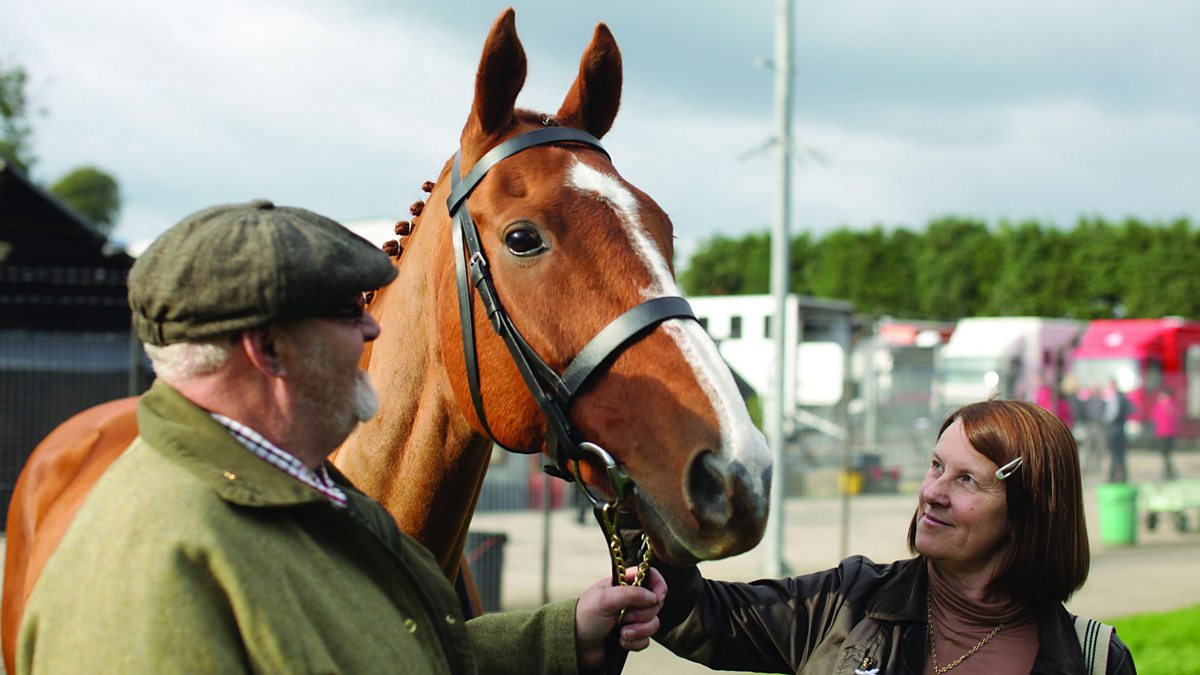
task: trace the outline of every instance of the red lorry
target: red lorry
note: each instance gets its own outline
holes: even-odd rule
[[[1156,391],[1165,387],[1175,400],[1179,416],[1178,433],[1181,438],[1194,439],[1200,435],[1200,322],[1170,317],[1158,319],[1127,319],[1095,320],[1089,324],[1075,352],[1071,372],[1078,386],[1093,387],[1101,385],[1113,379],[1134,405],[1128,429],[1132,442],[1145,442],[1153,436],[1149,413]]]

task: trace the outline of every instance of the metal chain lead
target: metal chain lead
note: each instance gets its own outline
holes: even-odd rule
[[[643,533],[642,540],[643,554],[634,580],[632,586],[641,587],[644,583],[646,575],[650,565],[650,561],[653,553],[648,536]]]
[[[620,585],[626,585],[623,549],[622,543],[618,534],[614,532],[610,532],[609,550],[615,575]]]
[[[641,554],[634,580],[630,583],[626,578],[626,571],[624,549],[617,525],[617,513],[618,509],[616,504],[605,504],[600,511],[600,521],[609,538],[609,551],[616,583],[623,586],[631,585],[635,587],[641,587],[644,583],[653,553],[648,536],[644,532],[641,536]],[[623,620],[625,610],[623,607],[618,616],[618,626]]]

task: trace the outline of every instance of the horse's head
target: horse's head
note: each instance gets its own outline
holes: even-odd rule
[[[752,424],[730,374],[709,337],[693,319],[669,319],[628,344],[591,378],[568,407],[569,421],[581,438],[607,449],[637,484],[630,503],[662,558],[678,562],[718,558],[748,550],[760,540],[766,517],[771,462],[762,437]],[[622,178],[604,152],[590,146],[568,142],[542,145],[519,152],[494,165],[469,196],[469,209],[503,309],[535,353],[559,374],[597,333],[626,311],[648,299],[679,294],[672,275],[672,223],[656,202]],[[513,108],[526,74],[525,54],[516,34],[513,11],[508,9],[494,24],[482,52],[471,113],[461,136],[461,173],[466,175],[485,154],[504,141],[549,124],[577,128],[601,138],[610,128],[618,110],[622,78],[620,51],[606,25],[599,25],[581,60],[579,73],[554,117]],[[484,417],[478,415],[468,383],[451,246],[439,250],[437,289],[442,356],[454,397],[467,422],[478,434],[490,431],[496,441],[512,449],[544,448],[547,424],[506,347],[497,336],[475,292],[473,318]],[[453,228],[446,204],[451,182],[444,171],[422,218],[420,229],[438,228],[440,237]],[[597,465],[585,461],[582,478],[604,491],[608,483]]]

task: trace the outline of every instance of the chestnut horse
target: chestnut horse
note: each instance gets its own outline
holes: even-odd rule
[[[531,393],[528,376],[492,325],[509,321],[529,351],[525,355],[570,379],[580,352],[593,353],[593,337],[647,307],[681,303],[673,277],[673,231],[669,218],[651,198],[621,178],[598,142],[616,117],[622,81],[620,53],[606,25],[598,24],[569,92],[554,116],[513,108],[526,76],[526,61],[510,8],[491,27],[478,68],[473,105],[461,136],[457,161],[447,161],[426,205],[414,204],[414,222],[397,225],[397,280],[377,293],[369,308],[383,329],[363,359],[380,396],[380,413],[346,439],[333,461],[362,489],[387,507],[403,530],[424,543],[454,579],[494,441],[521,452],[545,451],[558,460],[564,432],[589,448],[608,448],[596,456],[567,453],[566,468],[638,519],[659,558],[679,564],[730,556],[751,549],[761,538],[767,514],[771,459],[714,344],[689,312],[669,311],[634,326],[580,376],[565,404],[563,425],[546,420],[545,392]],[[10,509],[3,617],[5,658],[9,662],[23,606],[37,574],[95,476],[79,472],[80,456],[58,459],[60,475],[80,473],[84,486],[49,494],[31,468],[51,463],[38,456],[60,429],[38,447],[18,482]],[[471,256],[472,289],[460,291],[454,249],[462,250],[454,218],[468,203],[479,250]],[[498,158],[487,154],[532,131],[556,127],[564,131]],[[610,457],[634,488],[614,491],[600,458]],[[77,501],[52,522],[47,518],[57,499]],[[103,443],[105,421],[94,416],[84,423]],[[490,303],[474,290],[491,286]],[[129,415],[130,402],[108,404]]]

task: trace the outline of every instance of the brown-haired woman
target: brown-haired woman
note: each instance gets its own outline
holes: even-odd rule
[[[1107,654],[1107,664],[1096,671],[1114,674],[1136,673],[1130,652],[1114,633],[1100,657],[1088,662],[1073,619],[1062,604],[1086,579],[1090,561],[1077,450],[1072,434],[1055,415],[1029,402],[994,400],[967,405],[950,415],[941,428],[907,537],[916,558],[880,565],[858,555],[825,572],[746,584],[705,580],[695,568],[662,568],[671,589],[660,618],[663,627],[655,638],[680,656],[720,670],[877,675],[892,673],[1086,673]]]

